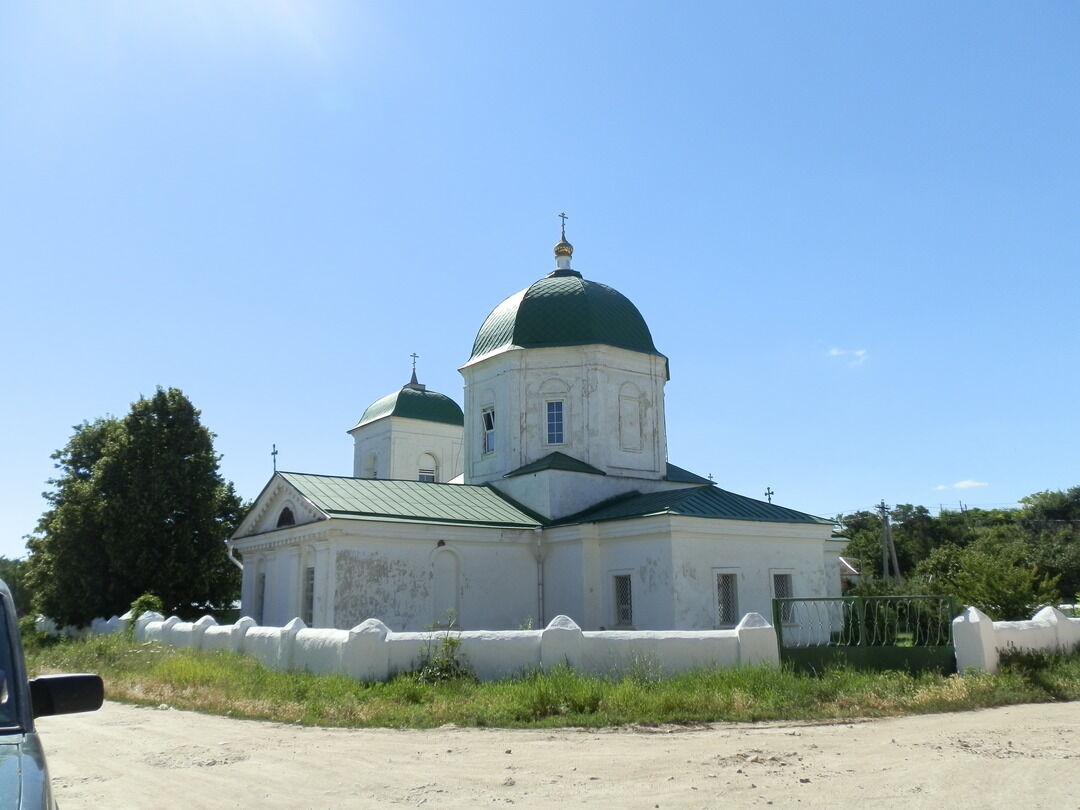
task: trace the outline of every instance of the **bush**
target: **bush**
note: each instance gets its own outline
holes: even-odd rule
[[[24,649],[38,649],[49,646],[58,642],[59,638],[42,632],[37,629],[35,616],[27,615],[18,620],[18,625],[19,631]]]
[[[127,626],[127,632],[129,636],[133,636],[137,619],[143,614],[149,612],[164,613],[164,608],[162,600],[154,594],[147,592],[138,597],[131,603],[130,610],[130,620]]]

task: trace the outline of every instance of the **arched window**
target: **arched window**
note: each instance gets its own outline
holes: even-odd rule
[[[296,525],[294,515],[290,507],[284,507],[279,515],[276,526],[278,528]]]
[[[438,462],[433,453],[425,453],[420,456],[418,468],[418,480],[422,482],[438,482]]]

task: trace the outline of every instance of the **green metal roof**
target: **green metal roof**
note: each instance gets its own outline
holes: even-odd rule
[[[548,470],[559,470],[598,475],[606,475],[605,472],[593,466],[557,451],[505,474],[504,478],[513,477]]]
[[[559,520],[557,524],[574,524],[626,519],[656,515],[677,515],[712,519],[833,525],[833,521],[732,493],[713,486],[697,487],[623,496]]]
[[[464,424],[464,417],[461,407],[452,399],[442,394],[424,389],[423,386],[408,384],[399,390],[383,397],[368,407],[354,429],[389,416],[395,416],[460,426]]]
[[[477,333],[470,360],[507,348],[532,348],[603,344],[651,354],[658,354],[647,325],[637,308],[625,296],[608,286],[582,279],[575,270],[559,270],[506,299],[493,310]]]
[[[665,480],[672,482],[683,483],[708,484],[712,483],[710,479],[703,477],[685,469],[667,462]]]
[[[465,524],[521,528],[533,528],[540,525],[540,521],[489,486],[441,484],[415,481],[383,480],[278,472],[279,476],[295,488],[316,507],[332,518],[361,519],[381,518],[395,520]]]

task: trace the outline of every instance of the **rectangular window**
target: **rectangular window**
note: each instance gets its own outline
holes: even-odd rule
[[[716,576],[718,615],[718,626],[734,626],[739,622],[737,584],[737,573],[718,572]]]
[[[547,444],[564,444],[563,411],[564,401],[550,401],[546,403],[547,429]]]
[[[792,578],[792,574],[788,573],[773,573],[772,577],[773,583],[773,597],[779,599],[785,599],[794,597]],[[781,621],[785,624],[790,624],[794,623],[795,609],[794,603],[788,602],[781,603]]]
[[[264,619],[265,596],[266,588],[266,573],[260,573],[257,577],[255,590],[254,619],[258,625],[263,625]]]
[[[615,617],[615,626],[632,626],[633,622],[631,582],[631,575],[614,575]]]
[[[301,618],[308,627],[313,625],[314,587],[315,583],[315,567],[307,567],[305,571],[305,576],[303,593],[302,612]]]
[[[482,443],[482,453],[487,454],[495,452],[495,412],[493,407],[489,407],[482,410],[482,428],[483,432]]]
[[[418,480],[422,482],[436,482],[436,474],[434,469],[420,469],[419,471]]]

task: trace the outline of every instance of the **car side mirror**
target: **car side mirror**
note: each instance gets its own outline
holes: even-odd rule
[[[30,693],[34,718],[38,717],[97,710],[101,707],[104,696],[103,680],[97,675],[91,674],[42,675],[29,681]]]

